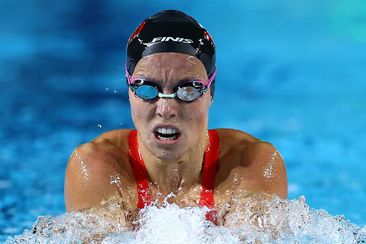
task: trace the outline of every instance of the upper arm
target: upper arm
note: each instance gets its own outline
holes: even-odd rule
[[[266,142],[257,142],[254,146],[253,151],[253,155],[251,158],[251,162],[248,168],[248,173],[246,178],[248,179],[249,190],[257,192],[264,192],[270,194],[274,194],[282,198],[288,198],[288,186],[286,170],[284,162],[282,157],[275,147],[271,144]]]
[[[110,197],[113,193],[113,188],[111,188],[106,170],[109,170],[103,166],[105,159],[101,156],[96,147],[93,143],[87,143],[75,149],[69,160],[65,176],[65,203],[67,211],[71,211],[85,209],[98,205],[103,199]]]

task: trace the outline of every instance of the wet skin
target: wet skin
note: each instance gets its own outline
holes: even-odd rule
[[[139,149],[147,168],[153,199],[163,200],[170,192],[176,194],[168,200],[182,206],[198,206],[202,176],[202,163],[205,149],[207,145],[207,134],[208,114],[212,99],[209,91],[197,100],[190,103],[181,102],[175,99],[159,99],[153,102],[146,102],[137,97],[129,89],[129,97],[133,122],[138,132]],[[70,158],[66,172],[65,183],[65,202],[67,211],[80,210],[98,206],[102,201],[116,196],[121,204],[121,208],[127,210],[135,210],[137,205],[137,197],[136,184],[129,160],[128,143],[129,128],[107,132],[101,135],[92,141],[78,147]],[[220,137],[220,151],[217,172],[215,182],[215,208],[220,211],[226,204],[231,202],[234,195],[245,192],[249,194],[260,192],[276,195],[287,199],[287,179],[285,167],[282,158],[275,148],[269,143],[261,141],[242,131],[230,129],[217,129]],[[134,72],[133,77],[147,78],[160,84],[165,94],[172,93],[175,85],[180,81],[190,79],[208,80],[204,65],[197,59],[184,54],[174,53],[157,53],[146,57],[139,61]],[[154,133],[157,126],[173,126],[178,129],[180,133],[177,139],[169,142],[159,140]]]

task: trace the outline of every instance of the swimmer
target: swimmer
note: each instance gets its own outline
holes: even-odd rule
[[[231,129],[216,129],[208,130],[208,113],[214,97],[216,80],[215,45],[208,31],[193,18],[179,11],[164,10],[148,18],[133,32],[128,41],[126,52],[126,64],[125,68],[131,114],[135,129],[122,129],[106,132],[90,142],[79,146],[70,157],[65,176],[65,203],[67,211],[79,211],[99,206],[102,202],[117,196],[121,209],[130,211],[166,201],[182,207],[191,206],[205,206],[210,210],[206,217],[216,223],[218,215],[231,202],[233,197],[241,192],[262,193],[287,198],[288,190],[286,171],[281,155],[270,143],[262,141],[242,131]]]

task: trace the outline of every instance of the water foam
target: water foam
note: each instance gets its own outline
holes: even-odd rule
[[[33,243],[79,243],[83,242],[106,243],[234,243],[256,243],[256,241],[267,243],[366,243],[366,226],[362,228],[348,221],[343,216],[332,216],[323,210],[310,209],[303,196],[296,200],[283,200],[276,197],[270,200],[253,195],[249,201],[234,207],[235,211],[230,211],[222,216],[220,225],[216,226],[205,219],[206,208],[193,207],[181,208],[174,204],[167,204],[163,207],[151,206],[134,216],[138,217],[132,225],[125,221],[132,212],[121,211],[116,203],[110,204],[102,209],[97,209],[80,212],[66,213],[57,217],[47,216],[39,217],[33,226],[32,230],[26,230],[23,235],[8,239],[6,243],[10,244],[22,242]]]

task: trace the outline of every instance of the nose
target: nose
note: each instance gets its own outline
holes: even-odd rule
[[[159,98],[157,102],[156,101],[157,105],[156,112],[157,116],[158,116],[164,119],[168,119],[175,118],[177,115],[177,102],[175,99],[163,98]]]

